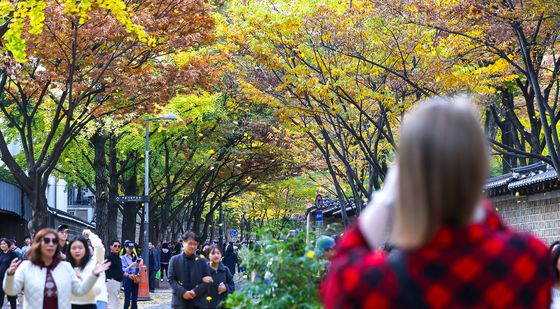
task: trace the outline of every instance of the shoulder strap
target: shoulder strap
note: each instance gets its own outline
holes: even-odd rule
[[[411,278],[408,273],[406,262],[406,253],[400,250],[395,249],[388,255],[388,266],[392,269],[396,276],[399,287],[399,297],[406,308],[425,309],[429,308],[425,302],[423,292],[417,284]]]

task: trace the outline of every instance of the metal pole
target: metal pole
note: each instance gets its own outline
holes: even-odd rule
[[[220,221],[219,228],[219,242],[220,250],[223,250],[223,238],[224,234],[223,219],[223,210],[222,203],[221,188],[220,190],[219,211],[219,223]]]
[[[311,212],[308,212],[306,220],[306,248],[309,249],[310,247],[309,241],[310,231],[311,230],[310,225],[310,220]]]
[[[149,124],[150,118],[147,118],[146,121],[145,146],[145,165],[144,194],[145,198],[144,205],[144,229],[143,260],[145,266],[146,264],[146,269],[149,270],[149,251],[148,247],[149,239]]]

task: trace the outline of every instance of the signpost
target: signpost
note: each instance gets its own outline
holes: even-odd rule
[[[147,201],[147,198],[144,196],[117,196],[115,199],[116,202],[143,202]]]
[[[315,215],[316,227],[317,231],[316,232],[316,236],[321,235],[322,231],[323,219],[323,211],[321,210],[316,210]]]
[[[231,231],[231,235],[233,239],[234,238],[238,236],[238,231],[239,230],[235,229]]]
[[[322,225],[323,221],[323,212],[321,210],[317,210],[315,214],[316,216],[316,222],[318,225]]]

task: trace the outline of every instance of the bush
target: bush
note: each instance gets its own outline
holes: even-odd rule
[[[226,307],[231,308],[321,308],[318,291],[318,286],[325,269],[325,262],[315,256],[314,251],[307,251],[305,247],[305,237],[302,232],[300,235],[283,240],[275,239],[268,234],[264,235],[258,245],[251,249],[247,248],[241,249],[239,253],[242,261],[242,265],[246,267],[249,280],[242,283],[241,289],[230,295],[226,301]],[[250,279],[256,277],[255,281]]]

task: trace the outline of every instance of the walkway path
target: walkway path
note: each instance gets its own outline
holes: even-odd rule
[[[151,301],[138,301],[138,309],[167,309],[171,308],[171,303],[172,293],[169,285],[166,278],[164,280],[157,283],[157,287],[155,293],[150,293]],[[237,289],[241,286],[242,282],[241,276],[236,276],[235,279]],[[18,298],[19,304],[17,307],[19,309],[23,308],[22,304],[23,302],[21,294]],[[5,297],[5,302],[1,309],[11,309]],[[124,301],[124,297],[121,292],[119,295],[120,301],[121,306]]]

